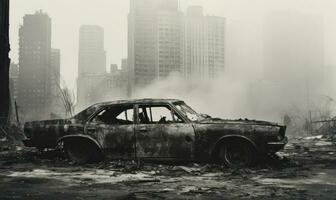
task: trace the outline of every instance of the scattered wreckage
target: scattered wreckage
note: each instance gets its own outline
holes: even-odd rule
[[[23,141],[26,146],[33,147],[40,149],[62,147],[68,154],[70,158],[79,163],[93,162],[100,160],[106,156],[112,159],[134,159],[168,161],[182,161],[215,162],[232,167],[241,167],[253,164],[258,156],[277,152],[285,146],[287,142],[285,131],[286,127],[270,122],[250,120],[224,120],[197,113],[181,100],[163,99],[140,99],[138,100],[127,100],[99,103],[89,107],[72,118],[68,119],[27,122],[24,126],[24,131],[27,138]]]

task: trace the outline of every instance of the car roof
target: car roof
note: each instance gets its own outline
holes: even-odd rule
[[[112,105],[129,104],[151,104],[168,103],[174,103],[183,102],[182,100],[174,99],[159,99],[145,98],[143,99],[138,99],[124,100],[120,100],[105,102],[94,104],[97,106],[105,106]]]

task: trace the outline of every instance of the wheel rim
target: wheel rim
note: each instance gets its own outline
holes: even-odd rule
[[[227,144],[221,148],[220,155],[220,157],[223,163],[224,164],[230,167],[236,167],[236,168],[249,166],[251,162],[252,158],[252,152],[251,148],[249,148],[248,144],[240,143],[230,143],[232,144]]]
[[[67,152],[70,158],[80,164],[88,162],[90,159],[90,152],[87,151],[87,148],[68,147],[67,150]]]

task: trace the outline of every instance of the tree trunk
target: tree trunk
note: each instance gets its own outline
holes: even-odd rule
[[[9,0],[0,0],[0,125],[4,125],[8,123],[8,118],[10,105],[9,88],[9,70],[10,60],[8,55],[10,50],[9,41]]]

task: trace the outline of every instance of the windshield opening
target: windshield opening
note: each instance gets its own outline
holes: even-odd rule
[[[180,111],[181,111],[182,114],[190,120],[193,121],[198,121],[204,119],[201,115],[202,114],[200,114],[193,110],[193,109],[183,102],[177,102],[179,103],[174,103],[175,107]]]
[[[86,120],[101,107],[97,106],[99,105],[95,105],[91,106],[78,113],[78,114],[74,116],[75,119],[79,121],[84,121]]]

